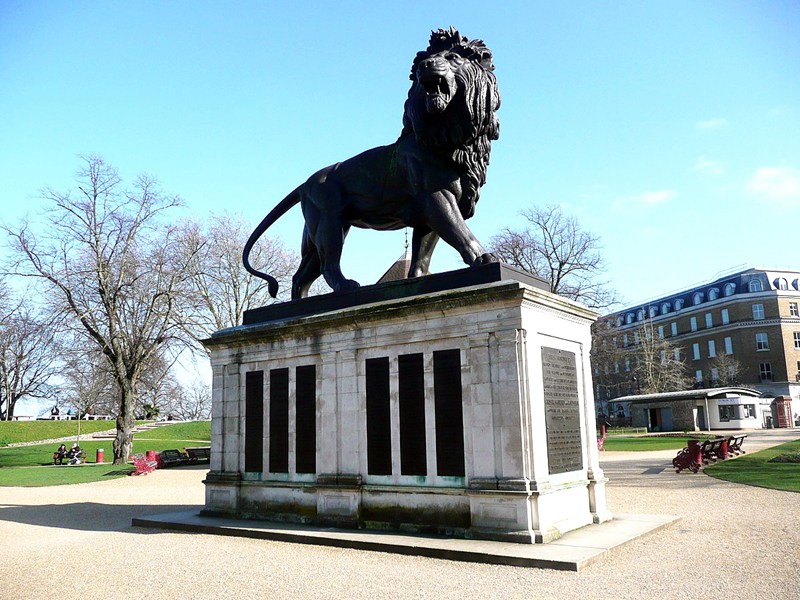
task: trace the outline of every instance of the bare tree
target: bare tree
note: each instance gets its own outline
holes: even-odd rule
[[[654,331],[651,323],[646,321],[637,327],[620,330],[615,327],[606,319],[600,319],[593,328],[592,362],[595,375],[595,383],[599,385],[601,392],[599,400],[608,400],[625,395],[655,393],[683,390],[689,387],[688,371],[681,355],[681,349],[670,340],[659,336]]]
[[[552,292],[583,303],[594,309],[607,308],[618,302],[616,293],[602,277],[606,266],[600,251],[602,247],[598,237],[582,229],[575,218],[564,214],[559,206],[549,206],[544,208],[537,207],[525,210],[521,213],[528,223],[526,227],[519,229],[507,227],[490,240],[491,251],[503,261],[532,273],[548,281]]]
[[[60,372],[58,341],[53,323],[31,306],[18,299],[13,299],[3,283],[0,293],[0,420],[11,420],[14,415],[15,406],[18,401],[24,398],[48,398],[53,396],[54,390],[50,383],[54,375]]]
[[[177,197],[164,194],[152,178],[140,175],[132,189],[125,190],[117,171],[98,157],[88,157],[78,176],[77,189],[66,193],[47,190],[43,194],[52,207],[47,224],[38,235],[24,223],[16,229],[7,229],[17,258],[14,267],[17,274],[36,278],[44,284],[53,307],[69,319],[65,322],[97,346],[106,360],[115,384],[118,404],[116,437],[113,443],[114,464],[123,464],[130,453],[137,395],[144,371],[154,355],[170,343],[183,342],[183,324],[179,319],[177,298],[186,288],[185,256],[178,252],[176,229],[160,221],[166,211],[181,204]]]
[[[284,295],[275,300],[269,296],[267,282],[248,273],[242,265],[241,253],[250,233],[242,218],[225,213],[212,215],[207,221],[188,221],[183,224],[180,238],[184,253],[190,266],[190,293],[186,298],[190,305],[185,313],[192,316],[187,321],[189,332],[196,340],[208,337],[217,330],[242,324],[243,313],[249,309],[288,299]],[[291,277],[298,260],[296,256],[286,250],[280,240],[265,238],[253,249],[253,260],[261,265],[279,281],[281,290],[290,290]]]
[[[710,367],[708,375],[708,380],[712,386],[720,386],[735,385],[739,380],[741,369],[741,363],[732,355],[724,353],[719,353],[710,363]]]
[[[211,388],[208,384],[198,380],[194,380],[188,385],[182,386],[175,395],[171,396],[163,411],[169,415],[180,420],[201,420],[210,418],[211,406]]]

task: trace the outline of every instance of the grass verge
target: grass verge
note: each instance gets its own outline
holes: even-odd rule
[[[604,442],[604,449],[610,451],[636,451],[679,450],[687,446],[688,439],[705,439],[709,436],[640,436],[638,437],[607,437]]]
[[[800,463],[782,462],[769,462],[778,455],[800,452],[800,439],[751,454],[746,454],[733,460],[723,461],[707,467],[703,471],[708,475],[723,480],[753,486],[789,491],[800,492]]]
[[[0,486],[37,487],[85,483],[112,479],[126,476],[134,470],[132,466],[113,465],[105,463],[96,465],[90,464],[75,466],[58,466],[15,468],[8,468],[0,469]]]
[[[0,421],[0,446],[5,446],[12,443],[18,443],[77,436],[78,420],[68,421]],[[116,427],[115,421],[80,421],[81,437],[96,432],[110,430]]]

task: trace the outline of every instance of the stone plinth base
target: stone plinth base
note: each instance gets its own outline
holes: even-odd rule
[[[220,331],[207,341],[214,371],[211,470],[206,482],[206,514],[351,527],[436,532],[457,536],[529,543],[553,541],[568,531],[611,519],[605,503],[605,480],[598,461],[589,359],[591,312],[526,282],[505,279],[382,300],[350,305],[317,314],[270,313],[264,308],[244,326]]]

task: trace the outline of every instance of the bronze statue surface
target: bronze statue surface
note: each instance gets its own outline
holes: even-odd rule
[[[305,297],[312,283],[321,275],[335,292],[357,288],[360,284],[343,276],[340,265],[344,240],[351,226],[381,230],[413,228],[411,260],[408,277],[427,275],[433,249],[440,238],[457,250],[466,264],[471,266],[497,262],[497,258],[487,252],[464,222],[473,215],[486,174],[492,141],[499,137],[499,125],[496,115],[500,102],[491,52],[481,40],[469,40],[454,29],[433,31],[427,50],[418,53],[413,63],[410,78],[412,82],[404,108],[403,129],[398,140],[389,145],[377,147],[318,171],[281,201],[254,230],[243,251],[243,264],[249,272],[268,281],[270,294],[276,296],[279,286],[274,278],[253,268],[249,262],[250,251],[260,236],[294,205],[300,203],[305,221],[301,249],[301,263],[293,278],[292,299]]]

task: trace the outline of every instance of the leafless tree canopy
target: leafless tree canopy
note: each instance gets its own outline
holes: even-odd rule
[[[643,323],[638,327],[619,331],[608,323],[604,318],[594,325],[593,334],[592,361],[596,383],[600,389],[600,401],[632,394],[646,394],[685,390],[691,386],[687,368],[680,348],[668,339],[659,336],[649,321]]]
[[[60,354],[58,340],[53,322],[35,308],[12,296],[4,283],[0,283],[0,419],[9,420],[13,417],[16,403],[23,398],[46,398],[52,396],[53,390],[51,383],[53,376],[60,372]]]
[[[177,299],[187,288],[187,256],[181,251],[175,227],[162,220],[166,212],[180,204],[179,198],[162,192],[154,179],[141,175],[130,189],[124,188],[117,171],[98,157],[87,157],[77,177],[76,189],[66,192],[47,190],[43,193],[51,208],[47,225],[37,234],[24,223],[17,229],[8,230],[16,257],[15,270],[17,274],[36,278],[43,283],[52,308],[64,315],[66,324],[95,344],[105,359],[116,386],[119,405],[116,438],[113,444],[115,464],[125,462],[130,451],[137,392],[145,368],[156,354],[171,343],[185,343],[185,324],[182,320]]]
[[[596,309],[607,308],[618,302],[616,294],[601,277],[606,269],[601,252],[600,238],[582,229],[575,218],[564,214],[560,207],[550,206],[543,208],[535,207],[521,212],[528,225],[522,228],[507,227],[490,240],[490,250],[503,261],[535,274],[549,282],[551,292],[562,295]]]
[[[241,252],[249,236],[249,228],[240,217],[223,213],[214,215],[205,221],[187,221],[182,225],[180,239],[185,261],[189,266],[189,292],[183,300],[188,305],[185,310],[188,332],[196,339],[206,338],[219,329],[241,325],[244,311],[288,298],[280,296],[276,301],[269,296],[267,282],[253,276],[244,269],[241,258]],[[286,250],[280,240],[265,238],[252,251],[253,260],[278,280],[281,289],[288,293],[291,287],[291,276],[298,259],[295,255]]]

